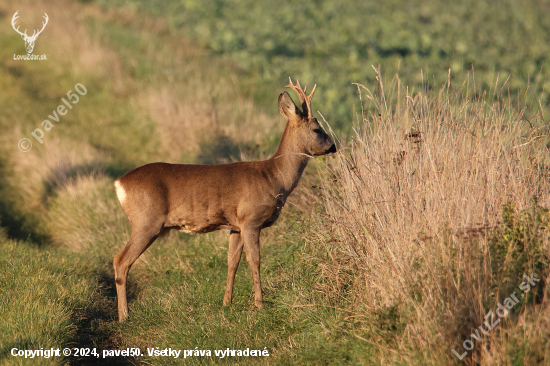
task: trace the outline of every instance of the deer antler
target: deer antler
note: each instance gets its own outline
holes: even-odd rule
[[[41,30],[37,32],[37,30],[34,30],[33,35],[29,37],[26,33],[27,29],[26,28],[24,32],[19,31],[19,27],[18,25],[16,29],[16,21],[19,17],[18,15],[18,11],[16,11],[16,12],[12,18],[12,20],[11,24],[14,30],[22,36],[23,36],[27,39],[32,40],[36,39],[41,32],[43,31],[47,24],[49,19],[48,15],[45,12],[45,22],[42,22],[43,26]]]
[[[25,29],[25,32],[23,33],[19,31],[19,25],[16,29],[16,20],[18,17],[18,11],[16,11],[16,12],[12,18],[12,20],[11,24],[14,30],[22,36],[28,37]]]
[[[47,24],[49,19],[48,15],[45,13],[44,19],[45,17],[45,22],[42,23],[43,25],[42,29],[36,33],[37,31],[35,30],[30,38],[37,38],[39,34],[43,31]]]
[[[302,105],[302,107],[304,114],[307,110],[308,118],[313,118],[312,112],[311,109],[311,100],[314,94],[316,87],[316,83],[313,88],[313,89],[309,95],[310,96],[306,96],[305,92],[307,88],[306,86],[303,90],[302,90],[298,80],[297,81],[296,85],[293,84],[290,77],[289,78],[289,83],[286,87],[290,88],[295,91],[295,92],[299,98]]]

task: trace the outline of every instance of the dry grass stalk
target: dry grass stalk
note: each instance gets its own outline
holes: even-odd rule
[[[407,361],[415,351],[429,364],[456,362],[450,348],[459,348],[471,330],[482,324],[488,309],[483,307],[490,292],[489,279],[494,279],[487,248],[492,234],[499,225],[504,204],[514,202],[518,211],[528,208],[534,196],[542,207],[550,206],[548,127],[531,127],[511,105],[475,96],[464,86],[451,91],[447,85],[435,96],[407,93],[396,78],[392,90],[385,94],[379,77],[378,90],[374,95],[366,86],[356,84],[375,107],[370,114],[362,104],[363,116],[360,127],[346,152],[339,154],[329,168],[335,176],[334,181],[322,189],[324,216],[309,235],[311,249],[325,281],[318,287],[330,300],[355,313],[363,320],[362,330],[370,335],[369,340],[393,349],[389,353],[380,348],[383,356]],[[494,355],[499,350],[498,341],[493,341],[493,348],[485,347],[488,343],[476,344],[477,351],[465,361],[492,364],[504,361]],[[394,319],[395,329],[385,329],[377,321],[382,313],[384,319]],[[549,248],[547,235],[544,244],[547,254]],[[394,107],[388,107],[390,99],[396,101]],[[521,277],[508,280],[521,283]]]

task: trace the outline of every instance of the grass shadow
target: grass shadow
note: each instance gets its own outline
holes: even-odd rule
[[[49,235],[41,230],[40,217],[41,212],[31,212],[25,209],[24,200],[18,193],[17,188],[11,186],[7,180],[8,172],[7,162],[0,159],[0,226],[5,228],[5,232],[8,238],[21,241],[28,242],[39,247],[45,247],[52,243]],[[67,182],[80,176],[85,176],[103,174],[114,179],[123,175],[134,167],[126,163],[111,164],[107,165],[97,162],[97,163],[77,165],[75,166],[66,165],[60,166],[52,171],[49,176],[44,182],[44,195],[41,202],[47,203],[48,197],[54,195],[55,191]]]
[[[56,190],[66,184],[67,182],[83,176],[90,176],[105,175],[113,179],[119,178],[134,167],[127,164],[109,164],[107,165],[101,162],[94,162],[94,163],[75,165],[60,165],[53,169],[51,171],[49,175],[44,182],[44,193],[43,201],[46,202],[48,197],[53,195]]]
[[[22,202],[22,198],[18,196],[17,191],[7,182],[7,172],[6,162],[0,159],[0,225],[6,229],[5,231],[8,237],[11,239],[29,242],[38,246],[42,246],[51,242],[49,236],[39,230],[38,216],[30,212],[26,212],[22,208],[18,201]]]
[[[202,143],[200,147],[200,152],[196,159],[198,164],[224,164],[236,161],[240,161],[240,153],[241,151],[240,146],[227,136],[222,135]]]

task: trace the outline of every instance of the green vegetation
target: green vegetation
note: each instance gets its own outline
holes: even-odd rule
[[[524,91],[530,82],[530,91],[546,105],[550,100],[550,64],[544,62],[550,52],[550,21],[547,15],[550,9],[546,2],[513,0],[497,1],[446,1],[442,0],[386,1],[323,0],[304,2],[297,1],[207,0],[203,1],[187,0],[150,1],[145,0],[96,1],[106,6],[130,6],[166,20],[172,30],[210,51],[214,57],[221,57],[234,63],[244,89],[265,106],[272,105],[271,90],[287,84],[288,76],[299,79],[303,85],[317,83],[320,87],[316,96],[317,106],[339,130],[354,120],[357,104],[355,89],[350,83],[375,81],[370,65],[382,65],[383,76],[390,80],[397,71],[404,85],[419,90],[434,87],[437,91],[445,82],[450,68],[452,83],[461,83],[465,73],[474,68],[479,89],[487,91],[496,87],[496,75],[500,74],[499,89],[507,77],[512,76],[506,85],[515,96]]]
[[[0,264],[0,317],[2,321],[0,327],[0,361],[12,364],[17,364],[10,353],[12,348],[24,349],[39,349],[43,347],[48,350],[50,346],[68,344],[75,339],[77,328],[74,323],[75,312],[82,312],[86,306],[86,299],[93,296],[96,284],[88,276],[93,270],[89,265],[69,254],[42,250],[1,238],[0,252],[3,259]],[[49,359],[49,364],[59,364],[59,360]]]
[[[463,364],[452,354],[484,321],[485,314],[519,287],[523,275],[533,272],[541,279],[489,336],[476,343],[464,362],[485,365],[546,364],[549,359],[548,275],[550,235],[550,177],[548,91],[549,20],[547,3],[534,1],[470,2],[292,2],[148,1],[80,2],[64,0],[21,2],[10,0],[0,3],[0,265],[0,364],[253,364],[370,365],[385,364]],[[233,306],[221,306],[226,275],[227,232],[195,236],[174,233],[154,243],[134,265],[129,277],[130,321],[118,324],[112,259],[130,237],[130,225],[114,194],[113,180],[135,167],[155,160],[179,163],[217,163],[264,158],[275,150],[284,126],[275,103],[289,76],[318,87],[313,103],[342,138],[337,156],[313,160],[276,225],[262,233],[262,276],[266,309],[254,309],[251,276],[245,259],[237,273]],[[10,355],[13,348],[28,349],[77,347],[109,350],[139,347],[146,356],[101,358],[69,357],[26,359]],[[39,22],[46,11],[51,21],[36,43],[35,54],[47,53],[48,61],[15,61],[12,55],[24,53],[23,41],[11,28],[11,16],[18,9],[24,28]],[[146,348],[185,350],[268,349],[268,358],[148,357]],[[31,135],[78,83],[85,85],[88,93],[38,143]],[[23,154],[16,145],[23,136],[33,141],[32,150]],[[381,75],[369,65],[381,65]]]

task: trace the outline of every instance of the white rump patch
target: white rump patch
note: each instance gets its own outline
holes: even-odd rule
[[[115,182],[116,192],[118,199],[123,207],[124,207],[124,203],[126,199],[126,193],[121,184],[119,180],[116,180]]]

